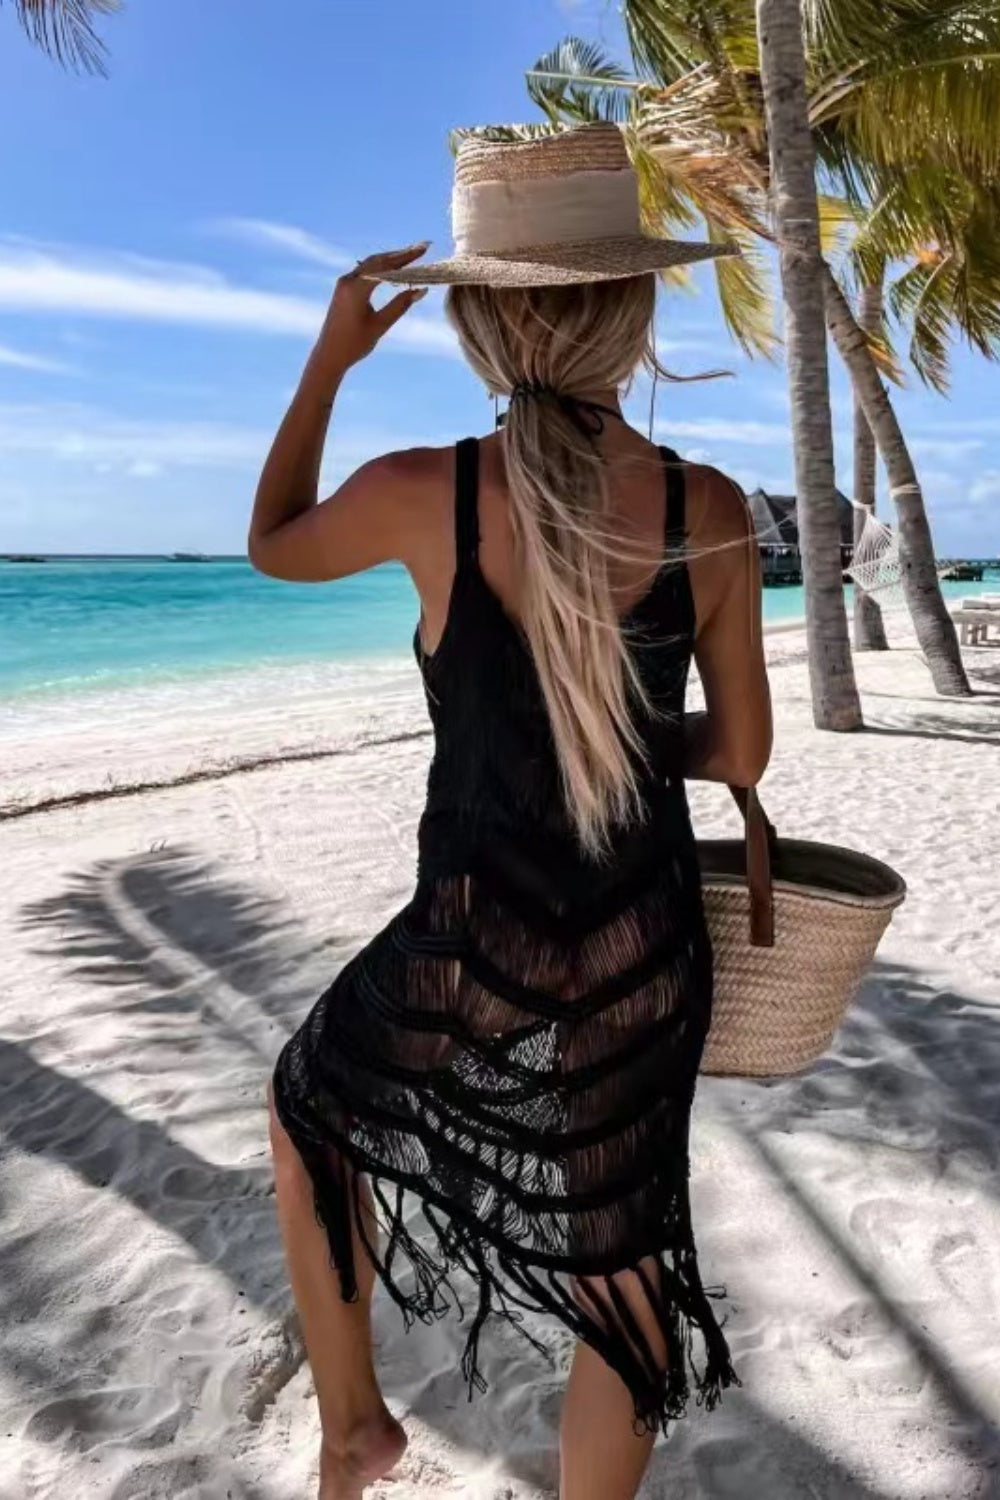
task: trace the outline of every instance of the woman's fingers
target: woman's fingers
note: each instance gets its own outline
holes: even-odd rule
[[[361,260],[349,276],[378,281],[380,272],[398,269],[420,258],[426,251],[430,242],[424,241],[406,248],[373,254]]]
[[[380,309],[371,304],[376,285],[383,276],[418,259],[428,247],[425,243],[369,256],[360,261],[353,270],[338,279],[318,343],[320,347],[348,367],[366,357],[382,337],[424,293],[422,289],[405,291],[396,295]]]
[[[417,288],[406,290],[396,295],[383,307],[376,311],[380,337],[386,333],[407,311],[414,303],[426,295],[427,288]]]

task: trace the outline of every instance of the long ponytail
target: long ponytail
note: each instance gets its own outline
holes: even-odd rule
[[[607,473],[601,452],[582,430],[570,407],[545,396],[511,402],[504,426],[504,449],[515,547],[523,582],[519,611],[547,708],[567,805],[583,846],[596,856],[605,850],[612,827],[630,821],[639,811],[638,769],[643,752],[633,716],[644,695],[619,624],[608,567],[616,552],[610,525]],[[655,278],[644,276],[625,280],[550,288],[512,289],[457,285],[448,292],[448,312],[470,361],[491,391],[508,394],[527,381],[567,395],[621,387],[649,352],[655,299]]]

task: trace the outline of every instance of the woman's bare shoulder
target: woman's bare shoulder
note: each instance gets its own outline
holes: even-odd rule
[[[753,522],[744,492],[732,478],[714,467],[693,463],[685,465],[687,526],[689,542],[693,548],[713,547],[748,539],[753,533]]]
[[[415,495],[432,489],[451,477],[454,463],[454,444],[444,447],[415,447],[390,451],[363,464],[356,472],[357,476],[363,476],[367,485],[398,487]]]
[[[361,465],[346,482],[341,493],[348,491],[363,504],[367,500],[384,509],[391,510],[398,533],[404,537],[422,533],[429,512],[446,509],[453,487],[454,465],[454,446],[442,447],[415,447],[387,452]]]
[[[359,484],[361,504],[366,510],[365,497],[369,499],[372,511],[388,512],[387,521],[395,539],[395,554],[416,577],[423,577],[437,568],[440,556],[446,555],[454,527],[455,445],[438,447],[425,446],[394,450],[372,460],[356,472],[354,478]]]

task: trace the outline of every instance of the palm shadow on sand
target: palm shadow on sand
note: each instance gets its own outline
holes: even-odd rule
[[[319,948],[306,944],[282,905],[261,898],[209,863],[171,852],[91,868],[74,877],[58,896],[24,909],[23,920],[45,947],[94,988],[99,1008],[127,1007],[139,1015],[195,1021],[234,1054],[259,1086],[263,1148],[263,1087],[281,1040],[304,1015],[320,984],[353,950],[350,937]],[[178,1142],[161,1122],[133,1119],[84,1079],[43,1065],[24,1043],[0,1043],[0,1130],[19,1149],[65,1166],[96,1186],[109,1186],[186,1243],[259,1307],[287,1321],[291,1340],[282,1367],[266,1373],[246,1408],[257,1417],[302,1361],[282,1270],[267,1158],[239,1167],[214,1164]],[[948,1153],[971,1150],[969,1138],[951,1139],[947,1096],[977,1097],[979,1122],[973,1148],[996,1163],[1000,1106],[983,1082],[1000,1074],[1000,1015],[962,995],[933,993],[904,968],[879,965],[869,980],[831,1055],[807,1076],[783,1085],[778,1112],[769,1102],[767,1133],[806,1119],[813,1128],[841,1129],[846,1092],[857,1091],[853,1128],[867,1139]],[[853,1476],[845,1464],[737,1391],[729,1395],[726,1436],[702,1435],[688,1488],[678,1488],[671,1443],[657,1451],[644,1496],[741,1500],[740,1455],[756,1450],[760,1472],[770,1474],[769,1500],[798,1500],[811,1492],[828,1500],[892,1500]],[[753,1143],[784,1191],[826,1236],[846,1269],[905,1338],[951,1414],[943,1438],[990,1471],[1000,1460],[1000,1440],[946,1356],[896,1303],[783,1167],[762,1135]],[[551,1404],[551,1447],[544,1453],[511,1453],[507,1442],[496,1443],[456,1369],[443,1371],[431,1405],[426,1394],[416,1398],[415,1414],[459,1446],[497,1460],[510,1476],[551,1492],[555,1458],[555,1400]],[[897,1048],[910,1048],[926,1072],[927,1088],[917,1101],[893,1087]],[[43,1358],[21,1377],[64,1393],[74,1382],[71,1349],[56,1363]],[[15,1264],[33,1249],[17,1235],[0,1251],[0,1272],[43,1274],[42,1268]],[[409,1335],[411,1369],[436,1359],[434,1329],[417,1328]],[[403,1336],[384,1303],[378,1319],[383,1338]],[[246,1489],[233,1462],[233,1496],[266,1500],[263,1491]],[[494,1394],[500,1396],[500,1367],[493,1372]],[[538,1379],[552,1378],[538,1357]],[[166,1180],[173,1192],[150,1190]],[[187,1061],[197,1071],[197,1047]],[[39,1347],[50,1347],[51,1328]]]

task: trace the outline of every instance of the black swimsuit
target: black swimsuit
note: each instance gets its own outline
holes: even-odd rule
[[[684,466],[665,449],[667,560],[623,624],[651,706],[638,717],[647,759],[641,773],[645,818],[614,835],[611,855],[598,862],[580,848],[565,807],[547,715],[527,643],[482,575],[478,560],[478,444],[468,439],[456,449],[456,572],[444,635],[431,657],[417,646],[436,743],[419,838],[418,879],[413,899],[343,970],[282,1051],[275,1072],[276,1109],[311,1174],[345,1298],[356,1294],[348,1204],[359,1171],[370,1178],[383,1234],[368,1250],[386,1288],[409,1320],[439,1316],[456,1296],[449,1277],[460,1267],[477,1287],[462,1370],[478,1386],[477,1341],[490,1314],[520,1322],[524,1308],[548,1311],[599,1351],[630,1387],[639,1423],[654,1428],[683,1413],[692,1379],[707,1406],[734,1380],[725,1341],[699,1279],[688,1201],[689,1116],[711,1008],[712,971],[695,848],[682,776],[683,710],[694,637],[694,608],[686,566],[678,557],[684,538]],[[613,1273],[632,1268],[666,1341],[669,1365],[664,1375]],[[431,1235],[413,1238],[403,1210],[407,1190],[420,1198]]]

